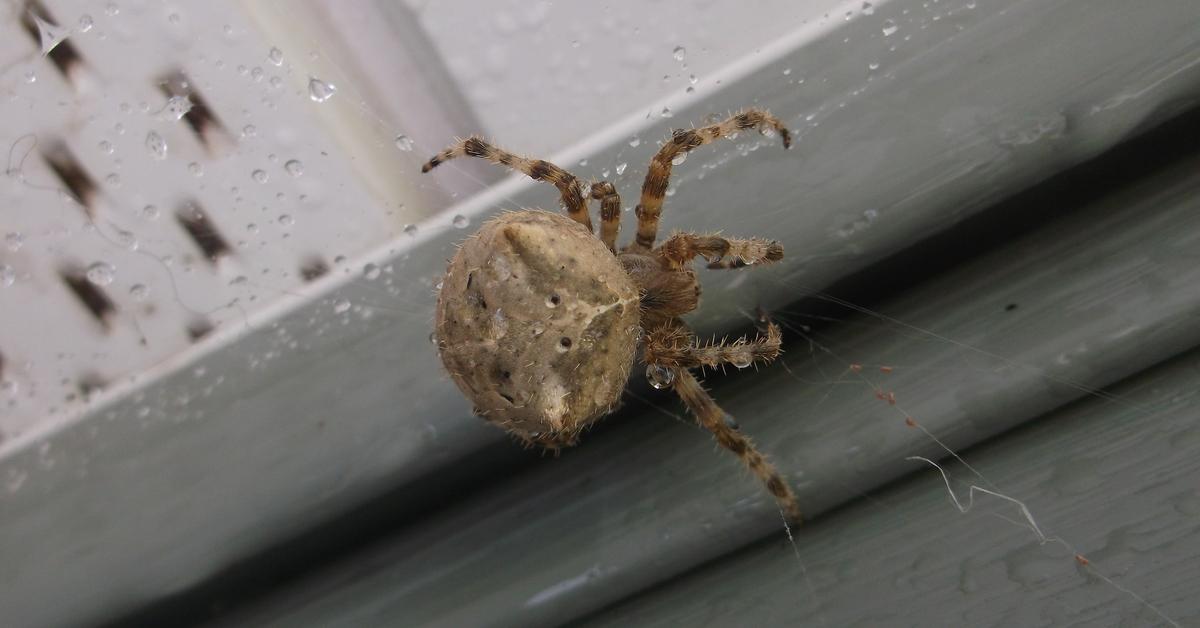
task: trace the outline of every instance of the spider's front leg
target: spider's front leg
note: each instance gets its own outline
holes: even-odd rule
[[[442,163],[454,158],[464,156],[478,157],[523,173],[538,181],[549,181],[559,189],[562,203],[569,217],[583,225],[591,232],[593,229],[580,183],[576,177],[555,164],[539,159],[530,159],[513,154],[497,147],[478,137],[469,137],[444,150],[431,158],[422,168],[422,172],[428,172]]]
[[[733,453],[759,478],[774,497],[787,520],[793,523],[800,523],[803,519],[798,499],[788,483],[770,461],[758,450],[750,439],[741,433],[732,421],[727,420],[727,416],[691,373],[685,369],[673,370],[673,388],[701,425],[714,435],[719,444]]]
[[[745,129],[757,129],[763,132],[773,131],[781,134],[784,148],[790,147],[790,132],[777,118],[766,112],[752,107],[719,123],[691,130],[676,130],[671,138],[652,159],[642,188],[640,200],[636,208],[638,227],[635,241],[626,250],[650,251],[657,237],[659,219],[666,193],[674,159],[700,146]]]
[[[708,268],[735,268],[778,261],[783,258],[783,246],[776,241],[759,238],[726,238],[714,235],[703,235],[692,233],[675,233],[654,251],[662,259],[673,269],[680,269],[688,264],[696,257],[702,257],[709,262]]]
[[[753,364],[769,364],[781,353],[782,336],[780,328],[773,322],[768,320],[766,334],[751,340],[744,336],[730,343],[725,341],[700,345],[688,330],[681,326],[665,326],[647,333],[643,358],[648,364],[677,369],[700,368],[713,368],[727,364],[743,369]]]

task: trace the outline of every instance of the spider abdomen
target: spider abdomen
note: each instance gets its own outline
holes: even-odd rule
[[[439,294],[436,315],[437,346],[446,369],[482,417],[529,441],[551,446],[572,444],[581,429],[609,412],[618,403],[633,364],[639,329],[639,295],[636,286],[613,254],[582,225],[562,215],[538,210],[525,210],[501,214],[485,223],[476,234],[464,242],[450,263]]]

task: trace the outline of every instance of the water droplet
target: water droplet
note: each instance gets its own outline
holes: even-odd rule
[[[188,171],[194,176],[199,177],[203,176],[204,172],[203,166],[197,162],[190,162],[188,165]]]
[[[640,138],[639,138],[635,136],[629,141],[629,146],[634,147],[638,147],[640,144]]]
[[[453,226],[457,228],[466,228],[469,224],[469,219],[463,215],[459,214],[454,216],[452,220]]]
[[[618,176],[622,175],[626,170],[628,163],[622,162],[615,167],[615,171]]]
[[[119,175],[115,173],[109,173],[105,178],[106,184],[112,187],[120,187],[122,182],[122,181]]]
[[[287,214],[281,214],[278,219],[278,223],[286,227],[294,225],[294,219],[291,215]]]
[[[671,163],[676,166],[683,164],[686,160],[687,156],[687,152],[682,152],[673,157]]]
[[[673,117],[673,114],[669,108],[669,107],[664,106],[660,113],[660,117],[665,118],[669,118]]]
[[[148,204],[142,208],[141,213],[142,218],[150,220],[155,220],[161,215],[160,211],[154,204]]]
[[[576,49],[580,47],[581,43],[577,40],[573,40],[571,43],[571,47]]]
[[[117,229],[114,238],[118,244],[131,251],[136,251],[139,247],[139,243],[134,233],[125,230]]]
[[[250,73],[251,79],[257,82],[261,82],[264,75],[264,71],[260,66],[255,66]]]
[[[17,277],[15,269],[11,266],[4,264],[0,264],[0,286],[8,287],[14,285]]]
[[[290,175],[294,177],[300,177],[303,173],[303,164],[298,160],[293,159],[286,162],[284,166],[285,171]]]
[[[681,62],[685,60],[686,56],[686,49],[682,46],[676,46],[673,51],[673,58],[677,61]]]
[[[873,15],[875,11],[875,7],[869,2],[863,2],[861,11],[863,15],[869,16]]]
[[[266,183],[269,179],[268,175],[264,170],[260,169],[255,169],[251,174],[253,180],[259,183]]]
[[[145,141],[145,146],[155,160],[165,160],[168,154],[168,146],[165,139],[159,134],[153,130],[148,132]]]
[[[729,363],[737,368],[742,369],[749,367],[752,363],[752,359],[748,352],[734,356]]]
[[[48,54],[71,34],[69,29],[65,29],[44,20],[35,14],[31,15],[38,29],[41,52],[43,56]]]
[[[88,267],[85,274],[86,278],[92,283],[98,286],[105,286],[110,284],[114,281],[116,270],[114,266],[105,262],[95,262]]]
[[[78,29],[82,34],[90,31],[94,24],[93,18],[88,14],[82,14],[78,21]]]
[[[161,111],[161,117],[166,120],[174,121],[178,121],[191,110],[193,105],[185,94],[184,95],[171,96],[166,102]]]
[[[403,230],[405,234],[411,236],[415,236],[418,231],[418,227],[414,224],[408,224],[404,226]]]
[[[276,47],[272,47],[268,54],[268,61],[272,64],[276,66],[281,66],[283,61],[283,54],[281,50]]]
[[[406,152],[412,151],[415,143],[411,138],[403,134],[397,134],[394,140],[394,143],[399,150]]]
[[[335,313],[344,313],[350,310],[351,306],[351,302],[346,299],[337,299],[334,304],[334,309]]]
[[[168,22],[172,24],[179,24],[181,20],[181,16],[177,13],[174,12],[168,15]]]
[[[882,32],[884,36],[890,36],[897,32],[898,27],[892,19],[888,19],[883,22],[882,28]]]
[[[118,5],[114,3],[110,3],[106,5],[105,12],[107,16],[114,17],[120,13],[120,9]]]
[[[248,137],[253,137],[257,135],[257,130],[256,126],[251,124],[252,125],[245,125],[242,130],[243,136]]]
[[[868,64],[868,68],[870,71],[874,71],[879,69],[880,65],[878,62],[871,62]]]
[[[670,369],[661,365],[648,365],[646,371],[646,378],[652,387],[659,389],[664,389],[670,386],[673,382],[675,378],[675,373]]]
[[[141,283],[132,285],[129,291],[130,296],[136,301],[144,301],[149,297],[150,291],[148,287]]]
[[[363,277],[368,280],[375,280],[380,276],[381,272],[380,267],[372,263],[368,263],[363,268]]]
[[[23,245],[25,240],[23,234],[16,232],[10,232],[5,237],[5,244],[8,249],[13,252],[19,251]]]
[[[36,73],[31,70],[25,73],[25,79],[27,83],[34,83],[37,81],[37,77]]]
[[[691,85],[696,85],[698,82],[698,78],[693,74],[691,75],[690,75],[688,80]]]
[[[311,77],[308,86],[310,99],[316,102],[321,103],[327,101],[336,93],[337,89],[335,85],[325,82],[315,77]]]

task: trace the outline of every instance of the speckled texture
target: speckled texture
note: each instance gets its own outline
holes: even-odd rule
[[[581,225],[564,216],[538,209],[504,213],[485,223],[477,233],[465,241],[449,265],[437,303],[436,330],[439,353],[451,377],[484,418],[529,441],[548,446],[572,444],[582,428],[610,412],[619,401],[633,363],[639,329],[639,292],[613,254]]]

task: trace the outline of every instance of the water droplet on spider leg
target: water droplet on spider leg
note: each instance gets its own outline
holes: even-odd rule
[[[726,427],[732,430],[736,431],[740,430],[740,425],[732,415],[725,413],[722,420]]]
[[[166,159],[168,155],[168,146],[165,139],[161,135],[154,131],[149,131],[145,139],[145,144],[146,148],[153,158],[160,161]]]
[[[162,119],[172,121],[178,121],[192,109],[192,104],[186,95],[171,96],[165,104],[159,114]]]
[[[740,353],[730,358],[730,364],[737,368],[742,369],[749,367],[754,362],[748,353]]]
[[[403,134],[399,134],[395,136],[394,141],[395,146],[400,150],[406,152],[412,151],[415,145],[415,141]]]
[[[687,152],[682,152],[677,155],[671,160],[672,165],[678,166],[682,164],[686,161],[687,157]]]
[[[268,54],[268,61],[272,64],[276,66],[281,66],[283,61],[283,54],[281,50],[276,47],[272,47]]]
[[[310,77],[308,88],[310,99],[315,102],[322,103],[333,97],[337,90],[336,86],[315,77]]]
[[[646,378],[650,385],[657,389],[664,389],[672,385],[675,378],[675,373],[670,369],[661,365],[648,365],[646,371]]]
[[[114,266],[105,262],[95,262],[86,269],[85,275],[88,281],[98,286],[106,286],[110,284],[114,281],[116,270]]]
[[[469,225],[469,219],[461,214],[453,216],[452,222],[453,226],[460,229],[465,228]]]

